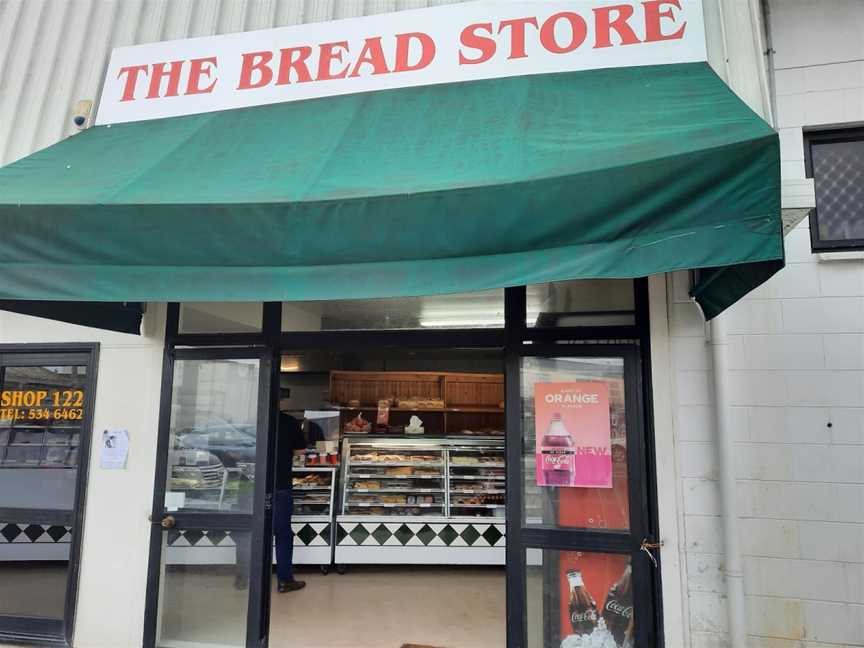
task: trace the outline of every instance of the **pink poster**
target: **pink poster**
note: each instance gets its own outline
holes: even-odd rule
[[[535,384],[536,482],[540,486],[612,488],[611,428],[608,384],[594,381],[539,383]]]

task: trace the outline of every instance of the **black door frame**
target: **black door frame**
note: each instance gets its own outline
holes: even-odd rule
[[[177,348],[166,345],[163,361],[154,492],[150,519],[151,525],[145,605],[145,619],[143,641],[144,648],[155,648],[158,637],[159,596],[162,567],[163,519],[169,515],[163,506],[168,478],[171,412],[175,362],[187,360],[228,360],[257,359],[259,363],[256,451],[256,477],[254,487],[254,505],[252,514],[197,512],[170,512],[178,529],[213,529],[250,532],[250,574],[248,594],[246,645],[250,648],[266,645],[268,618],[261,612],[269,609],[270,584],[268,567],[269,547],[264,540],[272,536],[272,473],[267,460],[271,453],[270,444],[274,438],[275,419],[273,415],[273,380],[274,366],[272,353],[264,346],[241,347]]]
[[[642,455],[637,461],[644,487],[643,506],[649,538],[657,537],[657,509],[650,366],[650,333],[647,278],[634,279],[635,321],[633,325],[544,328],[526,327],[526,286],[505,289],[505,327],[500,329],[389,330],[314,332],[281,332],[282,309],[280,302],[265,302],[262,306],[262,328],[260,333],[192,334],[179,332],[180,303],[168,304],[160,420],[160,444],[168,444],[162,431],[169,422],[161,420],[170,409],[170,393],[173,368],[168,368],[173,353],[223,348],[260,348],[270,359],[270,402],[267,449],[275,448],[275,422],[278,405],[279,359],[282,351],[331,350],[377,350],[391,348],[502,348],[505,361],[505,381],[507,434],[505,439],[508,467],[506,568],[507,572],[507,648],[524,648],[524,554],[521,530],[513,527],[521,522],[521,489],[511,487],[511,470],[521,462],[521,410],[515,422],[511,410],[521,402],[518,382],[508,378],[513,372],[512,363],[522,355],[532,355],[543,349],[552,349],[558,355],[578,354],[601,345],[611,345],[627,353],[636,372],[635,406],[628,409],[628,416],[639,417]],[[639,579],[647,588],[652,601],[649,618],[640,619],[640,626],[654,638],[644,646],[663,648],[660,568]],[[269,618],[270,596],[269,587],[258,596],[259,610],[249,607],[250,641],[253,624],[261,643],[247,643],[248,648],[266,646]],[[162,531],[156,527],[152,535],[144,648],[153,647],[156,609],[151,599],[158,590],[158,578],[153,580],[152,566],[154,562],[153,538]],[[268,579],[271,561],[263,559],[264,544],[269,548],[270,536],[266,534],[253,549],[253,564],[260,572],[255,578]],[[269,505],[273,484],[273,467],[266,462],[266,493],[259,493],[256,482],[256,499]],[[155,484],[163,491],[154,493],[154,511],[164,495],[164,484]],[[159,462],[167,461],[166,448],[159,445]],[[269,533],[272,521],[266,520],[259,525]],[[633,549],[629,543],[623,543],[621,548]],[[510,632],[508,628],[519,628],[521,633]],[[266,445],[259,442],[259,451]]]
[[[508,352],[507,367],[508,394],[507,407],[507,431],[509,440],[507,462],[507,484],[523,484],[523,454],[529,450],[524,447],[521,377],[521,359],[526,358],[622,358],[624,367],[625,417],[627,451],[629,530],[582,529],[523,525],[523,490],[517,487],[507,501],[508,551],[512,548],[512,554],[508,558],[508,571],[512,570],[514,618],[508,620],[518,643],[513,643],[512,648],[527,646],[526,602],[523,598],[527,583],[527,552],[530,548],[619,554],[630,556],[633,573],[633,591],[636,620],[636,646],[654,647],[659,645],[654,607],[655,568],[641,550],[643,539],[653,543],[656,535],[650,520],[650,513],[646,454],[642,370],[639,351],[636,345],[623,343],[601,344],[545,344],[526,345]]]
[[[56,344],[0,344],[0,373],[8,366],[63,366],[70,365],[87,366],[84,409],[79,446],[77,471],[73,510],[0,508],[0,519],[13,520],[17,517],[24,521],[39,524],[61,523],[72,528],[63,619],[0,615],[0,642],[66,646],[72,645],[77,604],[86,499],[92,441],[93,417],[97,383],[100,347],[98,343]]]

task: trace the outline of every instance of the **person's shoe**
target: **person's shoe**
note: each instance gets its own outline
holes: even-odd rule
[[[282,581],[281,579],[277,584],[277,592],[282,593],[297,591],[303,589],[306,585],[305,581],[293,580],[290,581],[286,580]]]

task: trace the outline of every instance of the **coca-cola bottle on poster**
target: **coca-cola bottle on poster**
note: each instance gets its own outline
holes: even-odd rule
[[[624,646],[626,641],[632,641],[633,625],[632,570],[629,563],[621,577],[609,590],[602,613],[607,628],[618,646]]]
[[[561,414],[556,412],[552,416],[549,426],[541,440],[541,448],[540,452],[542,465],[543,483],[548,486],[571,486],[574,480],[575,472],[575,450],[570,432],[566,428],[562,420]]]
[[[595,601],[585,587],[581,572],[577,570],[571,570],[566,573],[570,589],[569,612],[572,630],[575,635],[589,635],[595,630],[598,620],[598,614]]]

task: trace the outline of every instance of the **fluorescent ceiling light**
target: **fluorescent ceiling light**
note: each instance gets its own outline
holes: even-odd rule
[[[421,328],[490,328],[494,327],[503,328],[504,324],[504,317],[480,318],[472,318],[463,319],[455,318],[446,318],[438,319],[424,318],[419,321]]]

